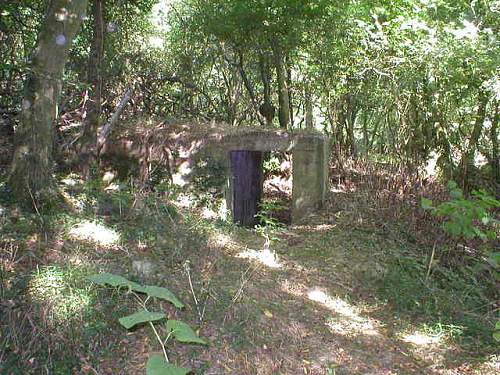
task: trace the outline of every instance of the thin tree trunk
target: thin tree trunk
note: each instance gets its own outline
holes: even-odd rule
[[[112,130],[112,128],[117,122],[121,114],[125,108],[128,102],[131,98],[133,93],[132,89],[128,89],[116,107],[114,112],[111,117],[101,130],[98,135],[97,142],[98,152],[100,152]]]
[[[356,103],[356,100],[353,96],[349,94],[348,99],[348,109],[347,126],[348,136],[350,143],[350,156],[356,159],[357,155],[357,148],[355,136],[354,132],[355,128],[356,120],[359,109]]]
[[[80,142],[80,158],[82,162],[82,172],[87,180],[90,176],[91,165],[95,163],[97,155],[97,131],[100,125],[101,106],[102,96],[102,79],[101,64],[103,56],[103,41],[104,35],[103,24],[103,4],[104,0],[94,0],[92,4],[93,21],[94,23],[92,47],[88,65],[88,82],[91,88],[91,93],[85,109],[86,115],[83,126],[83,133]]]
[[[308,84],[306,84],[304,99],[305,101],[304,105],[305,117],[305,127],[308,129],[313,129],[314,127],[313,110],[312,97],[310,88]]]
[[[294,125],[294,121],[293,104],[292,80],[292,75],[291,64],[289,60],[289,57],[287,55],[286,62],[286,69],[287,76],[286,84],[288,97],[289,117],[290,125],[293,129]]]
[[[498,126],[500,118],[500,110],[498,102],[496,103],[495,114],[491,126],[490,133],[490,137],[492,144],[491,158],[490,159],[492,177],[494,181],[500,183],[500,161],[498,153]]]
[[[244,85],[250,97],[251,103],[252,103],[252,107],[258,120],[261,125],[264,123],[261,117],[258,106],[253,87],[248,77],[244,68],[244,60],[243,53],[238,49],[238,70],[242,79]]]
[[[53,123],[57,113],[57,102],[61,87],[61,81],[64,68],[72,42],[85,18],[87,4],[87,0],[51,0],[42,26],[39,33],[37,43],[33,53],[30,72],[25,84],[25,91],[20,119],[20,123],[15,136],[15,150],[9,180],[9,184],[16,199],[21,202],[32,203],[42,191],[50,187],[52,178]]]
[[[474,165],[474,158],[477,147],[481,134],[483,130],[486,113],[486,108],[488,100],[486,93],[481,91],[479,94],[479,98],[478,109],[476,116],[476,120],[466,149],[462,157],[460,164],[463,182],[463,189],[468,192],[468,175],[471,169]]]
[[[362,111],[362,121],[363,139],[364,151],[365,155],[368,155],[369,151],[369,146],[368,148],[369,143],[368,134],[368,112],[364,111],[363,113]]]
[[[287,82],[287,77],[286,70],[284,66],[283,55],[282,49],[277,42],[273,42],[272,46],[277,77],[278,88],[279,110],[279,119],[280,127],[287,130],[290,120],[290,108],[288,90],[286,80]]]
[[[263,92],[264,102],[259,108],[261,115],[265,118],[267,126],[271,126],[275,115],[275,109],[272,104],[271,97],[271,87],[270,83],[271,79],[271,74],[269,64],[265,55],[261,52],[259,55],[259,62],[261,77],[263,84]]]

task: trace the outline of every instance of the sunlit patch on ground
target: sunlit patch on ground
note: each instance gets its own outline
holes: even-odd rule
[[[210,246],[220,247],[224,247],[230,244],[232,240],[231,241],[231,237],[223,233],[215,233],[209,237],[209,241],[208,242]]]
[[[294,228],[298,230],[310,232],[326,232],[334,229],[337,226],[334,224],[320,224],[318,225],[295,225]]]
[[[195,205],[195,200],[192,196],[188,195],[179,194],[179,195],[175,203],[176,203],[177,206],[181,208],[189,208]]]
[[[74,277],[68,269],[63,269],[60,267],[52,266],[38,269],[32,276],[28,289],[30,298],[46,311],[47,324],[52,324],[61,323],[73,318],[92,305],[92,299],[88,288],[75,288],[73,284],[74,282]]]
[[[81,266],[85,265],[89,263],[88,259],[81,254],[70,254],[67,259],[69,264],[76,266]]]
[[[307,288],[303,285],[299,283],[290,281],[286,279],[282,281],[280,286],[282,291],[283,291],[297,297],[302,297],[304,294],[304,292]]]
[[[64,185],[72,187],[77,185],[78,183],[78,181],[74,179],[70,178],[64,178],[66,179],[62,179],[61,181]]]
[[[436,335],[430,335],[425,333],[419,332],[416,332],[402,336],[402,340],[405,342],[419,346],[423,346],[427,345],[436,344],[440,343],[442,336]]]
[[[66,202],[72,206],[74,210],[79,211],[83,211],[85,207],[85,202],[83,198],[84,197],[76,197],[71,195],[67,192],[61,189],[61,193],[64,198]]]
[[[116,192],[120,191],[120,185],[115,183],[110,183],[104,190],[108,192]]]
[[[79,185],[83,183],[83,180],[78,175],[74,174],[70,174],[65,177],[66,178],[61,179],[61,183],[66,186],[71,187],[73,187]]]
[[[120,237],[116,231],[101,224],[96,222],[84,221],[72,227],[69,232],[69,235],[75,239],[80,240],[84,240],[91,241],[104,246],[109,246],[115,244],[119,241]]]
[[[315,231],[325,231],[332,230],[335,226],[336,225],[326,224],[319,224],[321,225],[316,225],[314,228]]]
[[[227,214],[227,209],[224,200],[223,204],[218,205],[218,207],[214,208],[204,207],[201,211],[201,215],[204,219],[211,220],[215,220],[219,219],[223,220],[226,218]]]
[[[85,202],[86,198],[84,194],[74,194],[70,192],[75,189],[74,188],[83,184],[84,182],[80,177],[74,174],[69,174],[60,180],[62,185],[61,186],[60,192],[64,198],[67,204],[69,204],[74,210],[78,211],[82,211],[85,207]]]
[[[250,259],[255,260],[270,268],[281,268],[282,264],[279,261],[277,254],[272,250],[265,248],[261,250],[256,250],[250,249],[243,251],[236,256],[239,258]]]
[[[203,218],[208,220],[211,219],[217,219],[218,217],[218,213],[211,209],[207,207],[204,207],[202,210],[201,215]]]
[[[308,291],[307,296],[311,301],[316,301],[336,314],[336,316],[330,317],[327,322],[328,328],[333,332],[345,335],[353,334],[376,335],[380,334],[375,327],[374,323],[368,319],[361,316],[357,308],[351,305],[345,301],[339,298],[334,298],[319,289],[315,288]]]

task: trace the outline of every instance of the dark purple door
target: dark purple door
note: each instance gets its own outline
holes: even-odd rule
[[[262,194],[263,179],[262,178],[262,152],[254,151],[239,150],[230,152],[230,156],[233,187],[233,221],[243,226],[254,226],[257,222],[255,216],[258,212],[258,207]]]

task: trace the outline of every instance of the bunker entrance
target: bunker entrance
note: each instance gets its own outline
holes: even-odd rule
[[[234,223],[248,227],[252,227],[258,224],[266,224],[270,222],[286,224],[291,224],[291,195],[292,187],[291,154],[284,152],[268,152],[245,150],[234,150],[229,153],[231,171],[232,193],[232,214]]]
[[[257,215],[259,208],[259,204],[262,197],[263,187],[263,175],[262,171],[263,153],[259,151],[240,150],[230,151],[230,161],[232,177],[233,213],[233,222],[243,226],[252,227],[258,223]]]
[[[283,151],[273,151],[265,154],[263,166],[264,175],[263,196],[260,205],[260,210],[259,214],[263,224],[278,224],[291,225],[292,197],[293,176],[292,171],[292,153]]]
[[[288,132],[267,130],[216,136],[205,146],[194,147],[195,157],[188,158],[182,166],[188,178],[194,175],[193,166],[195,161],[212,160],[219,166],[223,182],[220,186],[223,190],[225,201],[224,207],[220,210],[222,216],[242,226],[252,227],[258,224],[295,224],[306,218],[311,212],[321,208],[324,202],[327,188],[327,177],[328,155],[327,138],[320,134],[312,132]]]

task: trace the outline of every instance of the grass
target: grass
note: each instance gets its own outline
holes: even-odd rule
[[[320,374],[395,373],[408,374],[435,373],[434,365],[443,373],[494,374],[496,346],[490,338],[494,317],[494,286],[477,267],[452,268],[445,262],[436,264],[426,281],[429,247],[418,241],[419,236],[401,221],[381,220],[381,212],[369,205],[366,190],[337,194],[324,210],[311,218],[307,225],[262,231],[239,228],[221,221],[204,219],[198,207],[183,208],[160,193],[140,194],[124,182],[119,191],[105,191],[102,183],[85,184],[76,176],[70,176],[75,182],[60,184],[71,206],[40,216],[18,211],[13,204],[0,199],[0,205],[9,211],[0,217],[0,314],[5,318],[0,321],[0,373],[26,374],[115,373],[142,374],[148,354],[157,350],[153,337],[141,330],[126,332],[117,324],[117,319],[135,308],[123,294],[91,286],[84,278],[91,273],[107,270],[140,282],[169,287],[187,306],[179,313],[163,303],[156,306],[198,328],[202,336],[210,341],[209,348],[196,348],[174,345],[168,349],[179,365],[195,368],[195,373],[268,374]],[[120,239],[104,244],[89,237],[75,237],[73,229],[86,222],[95,223],[94,229],[113,230]],[[263,233],[272,233],[270,249],[280,262],[280,268],[269,268],[257,259],[238,256],[245,251],[261,252],[265,241]],[[137,272],[132,265],[135,260],[152,262],[155,270]],[[189,260],[193,288],[191,292],[185,268]],[[203,320],[199,315],[199,308],[204,310]],[[193,292],[198,298],[198,308],[194,301]]]
[[[451,271],[442,269],[440,274],[425,282],[426,264],[412,257],[401,257],[390,267],[390,271],[380,283],[379,296],[391,303],[399,314],[403,314],[425,322],[421,327],[430,332],[436,331],[453,341],[462,341],[487,347],[493,347],[494,343],[491,334],[490,324],[494,318],[489,311],[490,300],[483,294],[493,287],[488,285],[474,285],[467,279],[467,275],[458,275]]]

